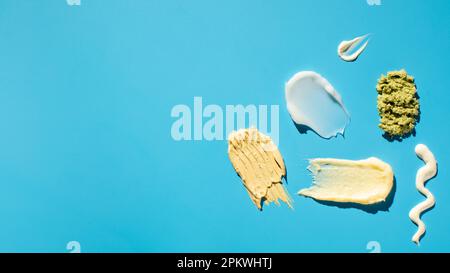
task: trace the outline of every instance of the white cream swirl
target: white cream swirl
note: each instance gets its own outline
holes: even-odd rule
[[[338,50],[337,50],[339,57],[343,60],[347,62],[352,62],[356,60],[363,51],[364,51],[368,44],[368,39],[364,44],[363,42],[362,46],[353,53],[349,55],[349,51],[350,52],[364,40],[368,37],[368,33],[367,35],[360,36],[348,41],[342,41],[338,46]]]

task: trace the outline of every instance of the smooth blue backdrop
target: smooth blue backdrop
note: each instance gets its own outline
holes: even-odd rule
[[[186,251],[277,252],[366,252],[367,241],[379,241],[383,252],[431,252],[450,251],[450,209],[449,138],[450,97],[449,92],[450,0],[382,0],[382,6],[369,6],[365,0],[92,0],[81,0],[81,6],[68,6],[65,0],[1,0],[0,8],[0,251],[64,252],[68,241],[79,240],[83,252],[182,252]],[[193,105],[193,96],[202,96],[204,104],[280,104],[280,148],[288,169],[288,189],[295,201],[295,210],[269,205],[260,213],[251,202],[227,157],[227,143],[223,141],[175,142],[169,132],[175,119],[169,114],[175,104]],[[390,211],[372,214],[356,209],[344,209],[321,205],[312,200],[297,196],[296,191],[311,184],[306,158],[327,157],[360,159],[376,156],[392,164],[397,180],[397,191]],[[327,78],[341,93],[352,118],[345,136],[325,141],[313,133],[300,135],[291,121],[284,104],[284,83],[299,70],[315,70]],[[381,73],[403,68],[416,77],[422,113],[416,136],[401,142],[386,142],[378,128],[375,84]],[[409,240],[417,228],[408,219],[408,210],[424,199],[414,187],[415,171],[424,164],[414,155],[414,146],[419,143],[428,145],[439,161],[439,175],[427,185],[437,198],[436,207],[423,216],[429,229],[419,248]],[[336,56],[338,42],[366,33],[373,34],[368,48],[356,63],[345,63]]]

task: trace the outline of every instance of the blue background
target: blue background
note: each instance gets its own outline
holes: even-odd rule
[[[382,6],[369,6],[365,0],[182,0],[81,0],[81,6],[68,6],[65,0],[1,0],[0,8],[0,251],[39,252],[67,252],[66,243],[73,240],[80,242],[82,252],[183,252],[187,251],[216,252],[367,252],[366,242],[379,241],[383,252],[433,252],[450,251],[450,186],[448,138],[449,134],[450,98],[448,85],[450,1],[382,0]],[[226,141],[174,141],[169,133],[174,119],[169,115],[173,106],[179,104],[193,105],[193,96],[202,96],[204,104],[280,105],[280,149],[288,169],[288,189],[295,202],[295,211],[283,206],[269,205],[261,213],[253,205],[228,159]],[[295,194],[298,190],[310,185],[311,179],[306,169],[308,158],[327,157],[361,159],[376,156],[391,164],[397,179],[395,199],[389,211],[372,214],[354,208],[346,209],[323,205]],[[344,136],[325,141],[313,133],[299,134],[286,111],[284,99],[284,83],[299,70],[314,70],[326,77],[340,92],[352,118]],[[377,126],[378,120],[375,85],[381,73],[402,68],[416,77],[422,113],[416,136],[401,142],[386,142]],[[428,228],[419,248],[409,240],[417,228],[408,218],[409,209],[424,199],[417,191],[414,182],[416,170],[424,164],[414,155],[414,146],[419,143],[428,144],[439,162],[439,175],[427,185],[437,199],[436,207],[423,216]],[[366,33],[373,34],[367,49],[355,63],[345,63],[336,56],[338,42]]]

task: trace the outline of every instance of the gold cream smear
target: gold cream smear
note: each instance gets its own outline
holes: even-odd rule
[[[367,159],[357,161],[327,158],[311,159],[307,170],[311,171],[313,178],[313,185],[309,188],[300,190],[298,193],[304,196],[313,198],[317,200],[324,201],[355,203],[366,205],[374,204],[385,201],[392,189],[394,176],[391,166],[377,158],[372,157]]]
[[[278,199],[280,199],[292,208],[292,202],[282,183],[282,177],[286,177],[286,171],[283,159],[278,149],[269,136],[264,135],[254,128],[249,128],[231,132],[228,139],[229,144],[228,149],[229,158],[235,170],[242,180],[245,187],[251,199],[258,209],[262,210],[262,202],[269,203],[274,202],[279,205]]]
[[[353,53],[349,55],[349,53],[365,39],[368,37],[368,34],[361,36],[348,41],[342,41],[338,46],[338,54],[341,59],[348,62],[352,62],[356,60],[363,51],[364,51],[368,44],[368,40],[357,50]]]
[[[433,195],[429,190],[425,188],[425,182],[429,180],[434,177],[437,173],[437,162],[432,152],[428,148],[428,147],[422,144],[418,144],[415,148],[416,155],[425,162],[425,166],[421,167],[418,171],[416,177],[416,187],[420,193],[422,193],[427,199],[417,205],[409,212],[409,216],[412,221],[418,226],[418,231],[412,236],[412,241],[418,244],[422,236],[426,231],[426,227],[424,223],[420,218],[420,215],[425,211],[433,207],[435,203],[435,199]]]

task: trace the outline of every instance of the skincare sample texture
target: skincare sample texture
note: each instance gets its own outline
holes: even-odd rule
[[[261,210],[263,201],[267,204],[274,202],[279,205],[278,198],[292,208],[292,202],[282,183],[282,178],[286,176],[286,171],[283,159],[278,149],[269,136],[264,135],[254,128],[249,129],[243,129],[230,133],[228,140],[228,152],[229,158],[235,170],[240,177],[253,203]]]
[[[433,154],[426,145],[418,144],[415,148],[416,155],[425,162],[425,166],[421,167],[418,171],[416,177],[416,187],[418,191],[426,197],[426,200],[422,202],[417,205],[411,210],[409,214],[409,218],[418,226],[418,231],[412,236],[412,241],[418,244],[426,229],[425,223],[420,219],[420,215],[431,208],[435,205],[435,199],[432,193],[425,187],[425,183],[432,178],[437,175],[437,162]]]
[[[303,71],[296,74],[286,83],[285,90],[285,95],[287,104],[287,108],[293,121],[299,126],[305,126],[313,130],[320,136],[327,139],[338,135],[339,134],[343,135],[345,128],[350,121],[350,116],[343,103],[341,96],[327,80],[317,73],[312,71]]]
[[[312,173],[313,185],[309,188],[300,190],[298,193],[304,196],[313,198],[317,200],[324,201],[354,203],[365,205],[370,205],[385,201],[392,189],[394,177],[392,169],[388,164],[374,157],[363,160],[356,161],[328,158],[310,159],[308,169]]]
[[[355,48],[364,40],[369,36],[367,35],[362,35],[364,36],[357,37],[351,40],[347,41],[343,41],[338,45],[338,49],[337,51],[340,58],[345,61],[350,62],[356,61],[360,54],[364,51],[368,44],[368,40],[363,43],[358,49],[354,51]]]
[[[379,126],[389,138],[395,138],[400,139],[409,135],[414,129],[420,114],[418,96],[416,92],[416,87],[414,78],[407,74],[405,70],[387,72],[386,76],[382,75],[378,81],[376,88],[378,93],[377,104],[378,112],[380,116],[380,121]]]

